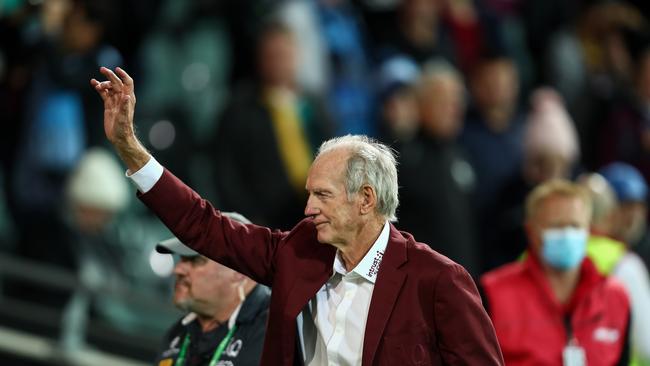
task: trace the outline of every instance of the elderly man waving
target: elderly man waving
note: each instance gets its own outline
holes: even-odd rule
[[[120,68],[113,71],[101,68],[108,81],[90,81],[105,102],[104,124],[106,135],[127,167],[129,176],[139,188],[139,197],[170,229],[184,243],[200,253],[272,288],[272,294],[267,334],[261,364],[269,365],[504,365],[492,323],[482,306],[475,283],[462,267],[392,226],[398,204],[395,158],[389,148],[364,136],[347,136],[324,142],[309,171],[306,186],[309,197],[304,218],[289,232],[273,231],[264,227],[239,223],[227,218],[158,163],[142,146],[134,133],[133,120],[135,97],[132,78]]]

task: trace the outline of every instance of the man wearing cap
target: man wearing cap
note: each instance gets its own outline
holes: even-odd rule
[[[186,246],[175,237],[159,243],[156,247],[157,252],[177,255],[181,258],[174,268],[176,279],[173,299],[174,305],[189,313],[169,329],[163,341],[163,349],[157,357],[156,366],[172,366],[259,365],[263,346],[270,294],[269,289],[256,283],[247,277],[205,257]],[[247,219],[237,213],[224,213],[225,216],[242,223],[250,223]]]
[[[623,251],[615,256],[616,262],[610,273],[625,286],[630,298],[632,310],[632,327],[633,365],[650,365],[650,314],[648,310],[650,306],[650,279],[647,268],[643,260],[636,251],[643,248],[647,248],[647,210],[646,201],[648,188],[644,178],[638,170],[631,165],[621,162],[615,162],[603,167],[600,171],[615,193],[618,203],[614,210],[614,225],[608,234],[624,244]]]
[[[621,162],[614,162],[600,169],[600,172],[603,176],[613,188],[619,204],[616,214],[618,223],[617,228],[612,236],[625,243],[642,257],[646,266],[650,266],[650,238],[647,231],[647,200],[648,186],[643,176],[636,168],[629,164]]]

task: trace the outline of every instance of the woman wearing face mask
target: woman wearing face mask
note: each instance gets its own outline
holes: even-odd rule
[[[591,210],[591,202],[589,196],[580,186],[564,180],[552,180],[539,186],[531,192],[526,201],[526,225],[528,241],[528,255],[525,260],[505,265],[484,275],[480,280],[485,296],[485,302],[495,327],[506,365],[537,365],[592,366],[627,365],[629,360],[629,333],[630,313],[628,296],[621,285],[614,280],[600,275],[591,261],[585,256]]]

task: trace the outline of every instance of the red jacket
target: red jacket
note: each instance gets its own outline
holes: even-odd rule
[[[415,242],[410,234],[400,232],[391,226],[389,241],[380,268],[372,296],[366,325],[362,357],[364,365],[504,365],[492,323],[483,308],[474,282],[462,267],[424,245]],[[280,232],[253,225],[243,225],[224,217],[209,204],[166,170],[162,177],[150,191],[140,196],[141,200],[154,211],[181,241],[203,254],[272,288],[269,320],[261,365],[275,366],[301,363],[295,350],[297,342],[296,317],[331,275],[335,251],[333,246],[317,243],[315,227],[310,219],[302,220],[291,232]]]
[[[628,349],[629,303],[627,295],[622,286],[612,279],[602,277],[589,259],[585,259],[581,265],[579,282],[568,304],[562,305],[556,299],[544,274],[539,260],[530,254],[524,261],[508,264],[486,274],[481,279],[481,284],[485,292],[489,312],[493,321],[507,366],[530,365],[540,366],[547,365],[562,365],[562,351],[567,343],[567,330],[564,324],[565,315],[570,318],[572,331],[581,347],[585,349],[587,364],[591,366],[610,366],[618,364],[619,360],[626,357]]]

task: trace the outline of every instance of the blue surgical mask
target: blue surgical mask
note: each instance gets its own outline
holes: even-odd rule
[[[565,227],[561,228],[544,230],[542,233],[542,242],[541,255],[544,261],[552,267],[559,270],[566,270],[575,268],[581,263],[586,253],[586,246],[588,234],[587,231],[588,230],[570,227]]]

